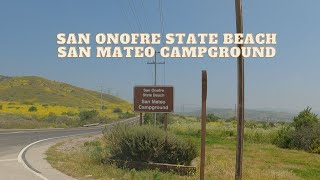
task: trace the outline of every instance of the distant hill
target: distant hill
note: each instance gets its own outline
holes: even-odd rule
[[[33,76],[13,77],[1,76],[0,74],[0,101],[8,101],[24,103],[32,102],[33,103],[39,103],[51,105],[68,106],[72,107],[89,108],[96,107],[100,105],[101,101],[99,92],[97,92],[70,85],[65,83],[54,81],[39,77]],[[131,105],[127,102],[117,97],[107,94],[103,94],[103,104],[107,105],[111,104],[128,109]]]
[[[0,75],[0,81],[7,79],[9,79],[11,77],[5,76]]]
[[[286,112],[269,111],[259,110],[246,109],[245,112],[245,119],[247,120],[266,121],[292,121],[294,114]],[[207,111],[208,115],[209,113],[213,113],[219,117],[225,119],[227,119],[235,116],[235,110],[230,108],[208,108]],[[200,111],[198,110],[191,111],[190,112],[186,112],[183,114],[190,115],[198,116],[200,115]]]

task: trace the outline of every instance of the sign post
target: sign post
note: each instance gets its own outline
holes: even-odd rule
[[[206,129],[206,108],[207,90],[207,73],[206,71],[202,71],[202,103],[201,126],[201,152],[200,169],[200,180],[204,180],[204,176],[205,160],[205,147]]]
[[[167,131],[168,119],[168,113],[165,113],[164,116],[164,130]]]
[[[140,126],[142,126],[143,122],[143,116],[141,112],[140,114]]]

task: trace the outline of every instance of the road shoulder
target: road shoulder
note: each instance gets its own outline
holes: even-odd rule
[[[36,144],[35,145],[30,147],[26,153],[25,156],[26,163],[28,163],[32,170],[40,174],[47,179],[72,180],[74,180],[74,178],[64,174],[61,172],[55,169],[47,162],[46,157],[46,152],[49,148],[57,143],[65,141],[70,138],[66,138],[64,139],[59,139],[50,141],[46,141]]]

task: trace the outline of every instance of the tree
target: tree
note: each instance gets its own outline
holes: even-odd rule
[[[81,111],[79,114],[80,122],[82,124],[86,123],[90,121],[93,121],[98,115],[99,114],[98,111],[94,110],[83,110],[85,111]]]
[[[293,121],[290,126],[283,128],[278,132],[277,136],[274,141],[274,145],[275,144],[280,147],[287,148],[293,148],[302,149],[309,152],[318,153],[320,154],[320,124],[316,114],[311,112],[311,109],[309,106],[298,114],[298,116],[294,117]]]
[[[212,113],[210,114],[208,114],[207,117],[207,121],[210,122],[215,122],[219,120],[220,118]]]
[[[236,121],[236,117],[234,116],[232,117],[231,117],[225,120],[227,122],[235,122]]]
[[[106,105],[102,105],[101,108],[102,110],[106,110],[107,108],[107,106]]]
[[[122,113],[123,112],[121,108],[118,107],[113,109],[113,113]]]
[[[293,126],[297,129],[312,127],[316,124],[318,123],[318,118],[316,114],[312,112],[311,111],[312,108],[308,107],[298,114],[298,116],[294,117],[293,122]]]
[[[32,106],[27,110],[30,112],[36,112],[37,111],[37,107],[33,106]]]

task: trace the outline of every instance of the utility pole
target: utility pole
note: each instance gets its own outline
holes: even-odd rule
[[[112,88],[108,88],[107,93],[110,95],[112,95]]]
[[[238,82],[238,86],[237,113],[237,142],[236,159],[236,163],[235,180],[241,180],[242,178],[242,162],[243,158],[244,128],[244,62],[242,53],[241,51],[240,55],[237,60],[237,70]],[[235,0],[236,23],[236,27],[237,33],[243,33],[243,28],[242,7],[242,0]],[[243,45],[238,43],[238,48],[239,46],[240,50]]]
[[[157,84],[157,64],[165,64],[165,62],[157,62],[157,54],[161,52],[157,52],[156,50],[155,54],[154,58],[155,56],[155,58],[153,62],[149,62],[146,64],[154,64],[154,86],[158,85]],[[157,115],[158,114],[154,113],[154,126],[156,126],[156,121]]]
[[[100,85],[100,107],[102,111],[103,109],[103,87],[104,86]]]

